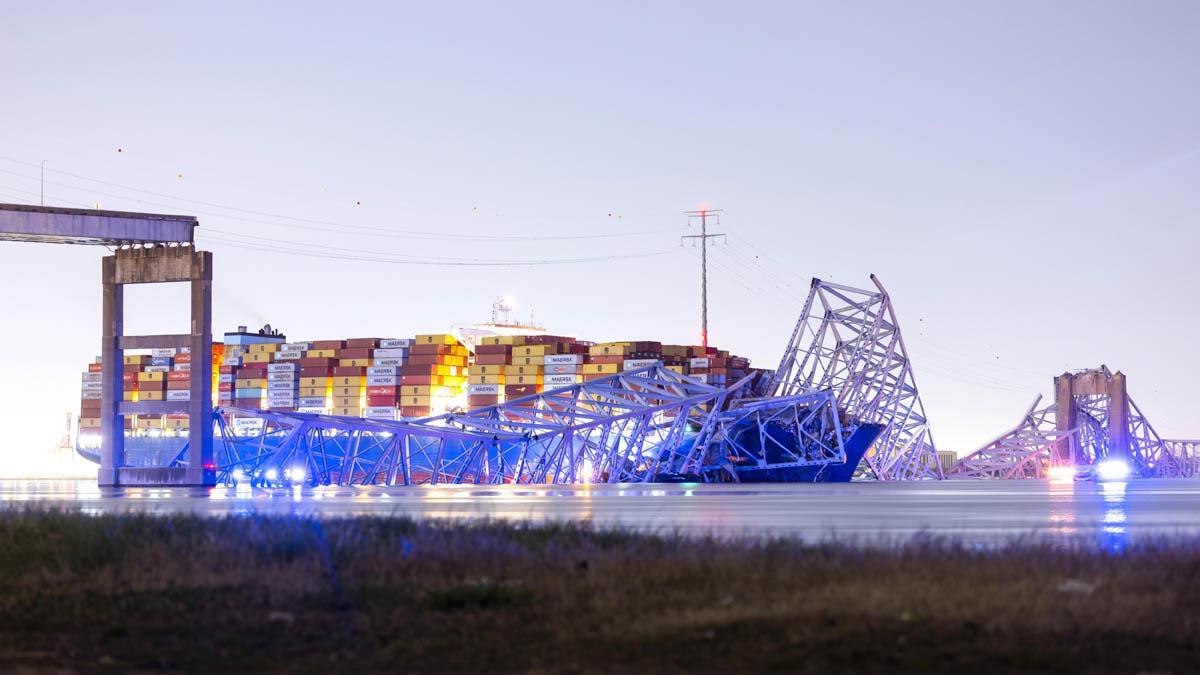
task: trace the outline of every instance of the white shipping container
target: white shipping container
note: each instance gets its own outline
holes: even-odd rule
[[[367,368],[366,373],[368,376],[377,375],[399,375],[399,368],[392,366],[373,366]]]
[[[387,358],[375,358],[373,364],[375,366],[401,366],[405,365],[406,358],[392,357]]]
[[[143,369],[145,373],[146,372],[170,372],[171,366],[161,365],[163,366],[147,366]]]
[[[190,372],[191,363],[176,363],[173,367],[174,371],[179,372]]]
[[[227,356],[223,358],[222,364],[226,366],[240,366],[242,365],[240,356]]]
[[[82,382],[82,391],[102,391],[103,387],[103,382]]]
[[[495,384],[468,384],[468,395],[499,395],[501,385]]]
[[[233,383],[235,376],[231,373],[229,374],[218,374],[218,383]]]
[[[376,358],[407,358],[409,349],[405,347],[403,348],[378,348],[374,350],[373,355]]]
[[[98,372],[96,373],[88,372],[82,374],[82,382],[102,382],[102,373]]]
[[[544,365],[554,365],[582,364],[583,360],[583,354],[552,354],[544,356]]]
[[[267,369],[268,373],[294,373],[298,368],[297,364],[283,363],[284,364],[276,363],[268,364]]]
[[[173,348],[156,348],[151,350],[151,356],[159,358],[170,357],[174,357],[177,351]]]
[[[395,420],[398,412],[397,409],[390,407],[367,407],[364,416],[369,419],[384,419]]]
[[[267,386],[268,392],[285,391],[298,391],[298,381],[294,380],[289,380],[287,381],[269,381]]]
[[[325,406],[298,406],[296,410],[301,413],[322,415],[327,413]]]
[[[367,386],[399,386],[399,376],[393,375],[367,375]]]
[[[307,342],[298,342],[296,343],[283,343],[280,347],[280,351],[292,352],[297,351],[302,352],[310,350],[312,347],[311,343]]]
[[[97,400],[102,398],[102,390],[96,391],[82,391],[82,399],[89,400]]]
[[[290,361],[302,359],[305,352],[299,351],[280,351],[275,353],[275,357],[276,361]]]
[[[566,365],[548,365],[544,366],[544,374],[548,375],[557,374],[577,374],[579,366],[575,364],[568,364]]]
[[[184,348],[179,348],[178,353],[183,354],[190,354],[190,347],[182,347]]]
[[[301,407],[308,407],[323,408],[326,403],[326,399],[322,397],[302,397],[298,399],[298,405]]]
[[[379,347],[384,349],[399,348],[407,348],[413,345],[414,340],[410,338],[404,339],[385,339],[380,341]]]
[[[569,386],[577,383],[581,381],[581,376],[573,374],[559,374],[555,375],[545,375],[543,380],[546,387],[557,386]]]
[[[708,368],[710,362],[707,357],[698,357],[689,359],[689,366],[692,368]]]
[[[624,370],[634,370],[651,366],[662,364],[661,360],[655,359],[626,359],[623,363]]]
[[[190,401],[190,390],[168,390],[166,393],[166,400],[171,401]]]

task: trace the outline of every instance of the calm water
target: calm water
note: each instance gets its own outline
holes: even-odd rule
[[[867,539],[908,537],[921,532],[989,543],[1026,535],[1084,539],[1116,550],[1137,537],[1180,534],[1200,535],[1200,480],[1143,480],[1124,483],[1053,483],[1041,481],[948,481],[937,483],[869,483],[806,485],[721,485],[515,486],[327,487],[312,489],[215,489],[208,490],[131,488],[103,492],[91,481],[0,481],[0,506],[58,507],[91,513],[142,512],[190,512],[217,516],[248,513],[305,514],[324,516],[401,514],[426,518],[490,518],[520,520],[589,519],[595,523],[698,534],[745,535],[790,535],[813,539],[836,537]]]

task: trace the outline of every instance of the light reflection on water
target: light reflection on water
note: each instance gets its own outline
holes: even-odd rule
[[[1200,535],[1200,480],[1137,480],[1119,483],[1024,481],[949,481],[938,483],[675,485],[453,485],[398,487],[372,486],[262,489],[241,485],[206,489],[176,488],[99,488],[90,481],[0,481],[0,505],[59,507],[94,514],[125,511],[175,512],[182,511],[219,515],[286,513],[323,516],[400,515],[428,518],[488,518],[512,520],[588,520],[601,525],[618,525],[661,531],[742,536],[792,535],[810,538],[906,537],[921,533],[992,543],[1029,535],[1087,541],[1105,550],[1120,552],[1135,538],[1146,535],[1185,533]]]

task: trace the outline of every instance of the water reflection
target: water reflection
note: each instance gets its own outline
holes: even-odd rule
[[[1103,548],[1113,553],[1120,553],[1125,550],[1127,543],[1127,532],[1126,523],[1128,516],[1126,509],[1126,496],[1128,483],[1124,481],[1100,482],[1101,492],[1105,508],[1100,535],[1100,543]]]

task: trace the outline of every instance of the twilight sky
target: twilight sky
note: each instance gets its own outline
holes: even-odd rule
[[[0,8],[0,201],[38,203],[40,160],[46,161],[45,203],[197,215],[201,245],[215,251],[215,330],[268,321],[295,339],[410,335],[486,319],[492,298],[508,292],[552,331],[595,340],[630,339],[695,342],[699,332],[698,257],[678,242],[689,230],[683,212],[703,204],[725,209],[720,229],[731,236],[710,255],[711,340],[770,368],[777,363],[813,275],[864,288],[876,272],[894,297],[938,446],[967,452],[1011,426],[1056,372],[1105,364],[1128,374],[1132,396],[1164,437],[1200,437],[1200,365],[1189,348],[1200,330],[1196,265],[1200,193],[1200,4],[1192,2],[506,3],[92,3],[12,1]],[[0,364],[8,385],[0,389],[1,460],[41,451],[58,439],[65,411],[78,409],[79,373],[99,349],[101,248],[0,243]],[[187,324],[182,288],[127,291],[127,332],[181,332]],[[528,266],[418,265],[402,262],[559,261],[580,258],[601,260]]]

